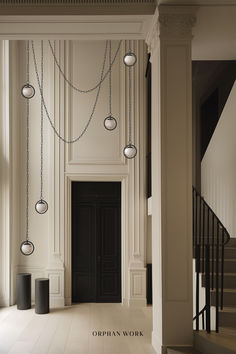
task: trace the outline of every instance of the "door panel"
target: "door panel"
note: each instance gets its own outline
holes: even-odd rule
[[[72,242],[72,302],[92,302],[96,301],[96,235],[95,231],[96,213],[96,207],[92,205],[73,205],[72,212],[72,233],[73,237]]]
[[[99,302],[120,302],[121,300],[120,294],[121,274],[120,268],[121,264],[120,239],[120,206],[115,204],[107,206],[103,205],[105,204],[99,206],[99,217],[100,225],[98,239],[98,250],[99,258],[100,262],[97,274],[98,291],[97,296]]]
[[[121,186],[120,182],[73,182],[72,185],[72,302],[121,302]]]

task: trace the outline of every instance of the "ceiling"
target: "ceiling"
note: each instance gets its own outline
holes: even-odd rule
[[[0,0],[0,14],[3,15],[127,15],[133,14],[136,15],[149,15],[154,13],[156,6],[156,0]]]
[[[178,6],[185,5],[193,6],[199,5],[203,6],[230,5],[236,5],[236,0],[0,0],[0,14],[3,15],[148,15],[153,14],[157,5],[174,5]]]
[[[16,5],[56,5],[60,6],[61,5],[65,5],[69,6],[86,4],[89,5],[95,5],[99,4],[100,5],[107,4],[111,5],[112,4],[116,5],[117,4],[129,4],[133,3],[137,5],[138,4],[156,4],[156,0],[0,0],[0,5],[9,5],[7,6]]]
[[[236,5],[236,0],[157,0],[158,5],[192,5],[211,6],[221,5],[223,6],[232,5]]]

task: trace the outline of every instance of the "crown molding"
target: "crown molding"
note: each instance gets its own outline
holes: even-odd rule
[[[58,39],[91,40],[104,40],[109,39],[113,40],[122,39],[136,39],[142,40],[146,38],[152,15],[137,15],[117,16],[113,15],[109,16],[74,16],[0,16],[0,39],[12,39],[16,40],[33,39]]]

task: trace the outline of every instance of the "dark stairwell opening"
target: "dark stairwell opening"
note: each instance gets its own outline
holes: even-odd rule
[[[224,165],[225,159],[223,154],[219,157],[221,151],[229,151],[223,149],[227,136],[219,137],[219,129],[221,125],[217,126],[236,79],[236,61],[194,61],[192,66],[193,78],[193,184],[196,188],[193,192],[193,255],[195,262],[196,279],[195,284],[195,312],[194,323],[196,327],[195,338],[195,347],[204,353],[236,353],[236,347],[236,260],[236,240],[234,233],[229,240],[228,226],[229,228],[230,218],[225,218],[221,211],[217,206],[219,203],[225,206],[217,184],[212,187],[212,179],[215,181],[217,169],[214,170],[214,174],[206,181],[205,176],[206,162],[219,161],[217,167],[221,166],[221,177],[225,174]],[[206,191],[206,185],[211,187],[218,198],[216,205],[212,199]],[[217,153],[212,160],[208,160],[210,150]],[[201,328],[213,333],[211,335],[205,336]],[[212,143],[217,142],[218,149],[212,147]],[[199,296],[203,301],[203,306],[199,304]],[[223,344],[222,335],[227,340]],[[201,182],[201,163],[202,159],[202,178]],[[205,292],[205,300],[201,292]],[[226,113],[222,117],[222,123]],[[232,110],[231,119],[234,114]],[[218,140],[215,138],[218,133]],[[204,194],[206,199],[200,194]],[[218,342],[214,342],[216,337]]]
[[[196,190],[201,191],[201,161],[204,156],[205,152],[214,132],[231,90],[236,77],[236,61],[192,61],[192,79],[193,85],[192,89],[193,101],[193,185],[198,189]]]

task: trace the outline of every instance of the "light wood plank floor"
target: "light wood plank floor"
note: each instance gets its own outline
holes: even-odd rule
[[[47,353],[54,354],[134,354],[156,354],[151,345],[152,319],[152,307],[140,308],[129,308],[120,304],[99,304],[91,303],[75,305],[61,309],[52,309],[49,314],[41,315],[37,315],[33,309],[23,311],[17,310],[16,306],[5,308],[0,308],[0,354],[12,353],[25,354],[29,353],[38,354],[43,354]],[[124,336],[123,331],[131,331],[131,336]],[[137,331],[139,335],[132,336],[134,331]],[[141,331],[144,336],[139,336]],[[107,332],[110,331],[111,335]]]

